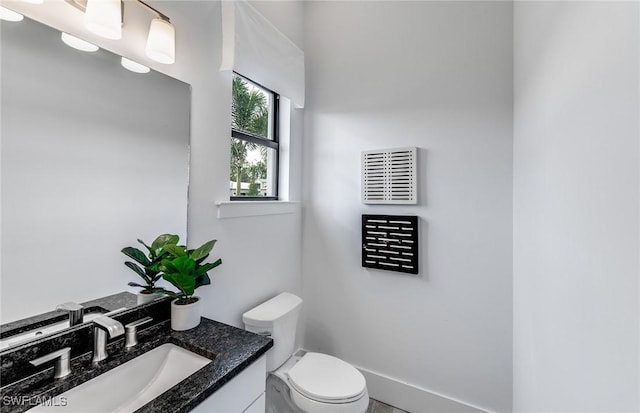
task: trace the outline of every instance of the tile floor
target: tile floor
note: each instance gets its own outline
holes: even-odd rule
[[[407,413],[407,412],[381,402],[374,399],[370,399],[370,402],[366,413]]]

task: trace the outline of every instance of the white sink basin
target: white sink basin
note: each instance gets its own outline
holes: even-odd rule
[[[173,344],[164,344],[126,363],[47,401],[45,405],[36,406],[29,412],[86,413],[113,412],[130,413],[138,409],[212,361]]]
[[[65,320],[44,326],[40,328],[13,335],[6,338],[0,339],[0,351],[10,347],[12,347],[37,339],[39,339],[63,330],[69,328],[69,320],[65,318]],[[84,314],[83,322],[87,322],[106,314],[103,313],[96,312]],[[113,311],[119,311],[124,310],[127,308],[124,308]]]

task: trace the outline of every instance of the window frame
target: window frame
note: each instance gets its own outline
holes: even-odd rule
[[[273,183],[274,195],[268,196],[237,196],[230,195],[230,201],[275,201],[279,200],[280,155],[279,128],[279,117],[280,95],[268,88],[236,72],[232,72],[233,76],[237,76],[264,90],[268,94],[272,96],[272,107],[269,115],[273,117],[270,120],[272,128],[271,133],[272,139],[267,138],[231,127],[231,135],[230,139],[236,139],[262,146],[275,150],[274,185]]]

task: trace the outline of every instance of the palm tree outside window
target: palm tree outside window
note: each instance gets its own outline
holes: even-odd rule
[[[234,73],[232,87],[232,117],[230,181],[229,187],[231,200],[278,200],[278,154],[279,150],[278,135],[278,106],[279,96],[275,93],[240,75]]]

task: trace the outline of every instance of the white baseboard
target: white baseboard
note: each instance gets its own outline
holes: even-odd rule
[[[362,373],[365,377],[370,398],[375,399],[411,413],[491,413],[490,411],[428,390],[379,373],[373,372],[363,368],[356,366]]]

